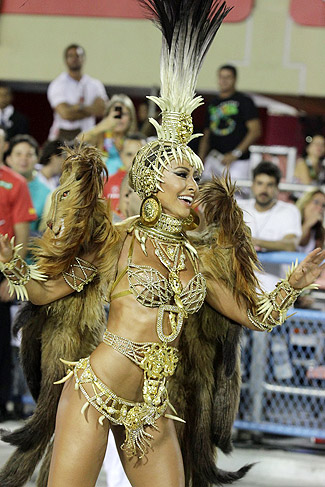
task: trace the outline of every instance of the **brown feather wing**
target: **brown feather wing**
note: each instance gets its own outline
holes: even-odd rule
[[[244,222],[242,211],[234,197],[236,187],[230,180],[229,175],[224,178],[214,178],[202,186],[200,192],[200,202],[203,206],[207,227],[205,231],[193,237],[193,242],[196,246],[205,272],[207,277],[221,279],[232,292],[237,301],[245,300],[249,306],[254,306],[256,302],[256,290],[260,287],[254,272],[260,269],[256,252],[252,243],[250,230]]]

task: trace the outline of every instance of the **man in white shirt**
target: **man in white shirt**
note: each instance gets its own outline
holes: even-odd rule
[[[243,210],[245,223],[250,227],[252,234],[254,244],[257,250],[265,249],[272,251],[296,251],[302,233],[301,226],[301,217],[298,209],[292,204],[278,200],[278,185],[281,177],[281,173],[278,167],[271,162],[263,161],[253,170],[253,176],[252,191],[254,198],[249,200],[240,200],[239,204]]]
[[[49,135],[50,140],[58,139],[66,141],[71,141],[81,132],[89,129],[95,125],[96,121],[96,117],[103,117],[105,112],[105,104],[108,99],[104,86],[100,81],[82,73],[82,70],[85,59],[85,52],[83,48],[75,43],[67,47],[64,52],[64,57],[67,68],[67,72],[62,73],[50,83],[47,94],[49,102],[54,112],[54,120]]]
[[[263,161],[253,170],[253,178],[252,191],[254,198],[249,200],[243,200],[237,201],[243,210],[244,221],[250,227],[254,245],[257,251],[263,250],[276,251],[296,251],[302,233],[301,224],[301,218],[299,210],[292,204],[278,200],[278,185],[281,178],[281,173],[278,167],[271,162]],[[256,274],[263,289],[268,292],[273,290],[275,285],[280,277],[284,277],[282,272],[287,270],[287,266],[282,270],[283,266],[263,264],[265,272]]]

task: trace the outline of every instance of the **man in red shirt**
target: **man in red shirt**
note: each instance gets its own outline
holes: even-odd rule
[[[15,235],[15,244],[23,243],[24,247],[21,252],[22,257],[25,257],[29,236],[29,222],[36,220],[36,213],[33,207],[29,193],[27,184],[25,179],[7,167],[2,163],[5,139],[5,132],[0,128],[0,234],[7,234],[10,238]],[[8,418],[8,414],[6,408],[6,404],[9,400],[11,381],[11,335],[10,302],[12,299],[9,295],[7,282],[0,273],[0,319],[1,323],[0,330],[0,423]]]

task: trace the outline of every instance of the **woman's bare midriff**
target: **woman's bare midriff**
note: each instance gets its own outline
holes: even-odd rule
[[[96,375],[119,396],[132,401],[142,401],[143,370],[129,359],[105,343],[101,343],[91,355],[91,365]],[[107,328],[110,332],[136,342],[160,342],[156,330],[156,324],[158,309],[143,306],[135,299],[134,295],[130,294],[112,301],[110,307]],[[152,266],[167,277],[168,271],[160,262],[155,255],[151,243],[147,242],[148,258],[144,255],[137,241],[135,241],[132,262],[138,264]],[[126,266],[131,237],[127,237],[121,252],[118,265],[118,274]],[[187,256],[187,268],[180,274],[184,287],[194,274],[194,270]],[[128,279],[125,275],[113,291],[117,293],[129,288]],[[179,338],[169,345],[177,347]],[[167,326],[167,315],[166,313],[164,327]]]

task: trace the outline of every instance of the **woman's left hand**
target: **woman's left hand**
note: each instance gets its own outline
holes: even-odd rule
[[[311,284],[319,277],[321,273],[325,268],[325,263],[321,263],[325,260],[325,250],[321,250],[320,248],[316,248],[314,251],[310,252],[306,258],[300,263],[289,279],[289,283],[296,289],[301,289]]]

